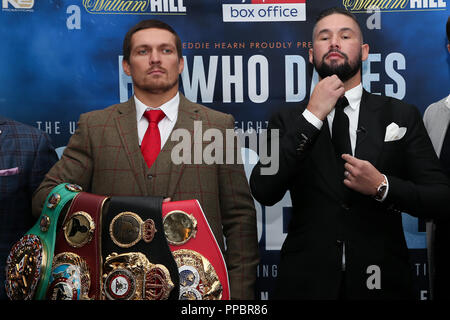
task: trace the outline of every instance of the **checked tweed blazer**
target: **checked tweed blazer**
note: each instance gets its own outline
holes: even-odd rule
[[[48,137],[44,132],[32,127],[0,116],[0,299],[7,299],[4,285],[6,260],[12,246],[27,231],[32,227],[35,221],[31,211],[32,195],[34,191],[39,185],[48,171],[58,159],[57,155]]]
[[[232,299],[253,299],[256,276],[256,267],[259,261],[256,222],[256,212],[242,164],[202,164],[187,163],[175,164],[171,159],[172,148],[186,141],[168,139],[150,170],[146,165],[138,143],[135,101],[131,97],[127,102],[111,106],[103,110],[92,111],[80,116],[77,130],[71,138],[59,162],[51,169],[35,194],[33,200],[34,214],[39,214],[46,197],[52,188],[63,181],[79,184],[86,191],[96,194],[114,196],[157,196],[170,197],[172,201],[198,199],[225,258],[229,275]],[[189,143],[193,159],[194,147],[194,121],[201,121],[203,133],[210,128],[218,129],[225,135],[225,128],[234,128],[234,117],[191,102],[180,93],[180,100],[178,118],[172,133],[179,129],[187,129],[192,137]],[[210,144],[204,141],[203,146]]]

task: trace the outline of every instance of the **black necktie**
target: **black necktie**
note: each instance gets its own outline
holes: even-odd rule
[[[450,127],[450,123],[447,128],[446,134],[443,143],[440,154],[440,160],[445,171],[448,176],[450,177]]]
[[[347,116],[344,111],[344,108],[349,105],[348,100],[344,97],[338,99],[335,108],[335,113],[333,122],[332,127],[332,140],[337,159],[341,159],[341,155],[344,153],[352,154],[350,141],[349,128],[349,120]]]

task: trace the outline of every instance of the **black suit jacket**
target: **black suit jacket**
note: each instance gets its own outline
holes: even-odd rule
[[[393,98],[374,95],[364,91],[361,99],[355,157],[369,161],[389,179],[389,192],[383,204],[372,198],[347,189],[343,183],[343,177],[339,176],[328,125],[326,120],[320,132],[301,115],[306,106],[281,110],[270,119],[269,130],[279,129],[280,146],[279,169],[275,175],[261,175],[261,163],[256,164],[250,179],[251,190],[255,198],[264,205],[271,206],[280,200],[289,189],[292,198],[293,212],[286,239],[282,247],[276,298],[325,299],[334,299],[338,297],[342,278],[342,252],[345,242],[345,279],[343,284],[348,298],[365,299],[413,298],[411,267],[402,226],[401,211],[420,217],[445,216],[445,203],[450,197],[449,183],[441,168],[423,124],[420,114],[416,108]],[[393,122],[408,129],[405,135],[400,141],[384,142],[386,127]],[[379,268],[381,289],[368,289],[375,273],[373,267]]]

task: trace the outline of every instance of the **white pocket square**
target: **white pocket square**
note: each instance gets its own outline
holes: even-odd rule
[[[387,126],[385,136],[384,142],[388,142],[395,141],[402,139],[405,134],[407,130],[407,128],[405,127],[400,127],[394,122]]]
[[[17,167],[13,168],[7,169],[1,169],[0,172],[0,176],[8,176],[15,175],[19,173],[19,168]]]

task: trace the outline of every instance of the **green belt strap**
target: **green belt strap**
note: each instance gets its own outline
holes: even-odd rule
[[[58,219],[61,212],[65,205],[70,201],[81,191],[81,187],[68,183],[62,183],[51,190],[44,204],[42,212],[38,221],[27,233],[37,235],[41,239],[45,253],[46,260],[42,261],[41,274],[40,280],[34,297],[35,300],[41,300],[45,299],[47,289],[52,267],[52,263],[55,247],[56,231]]]

